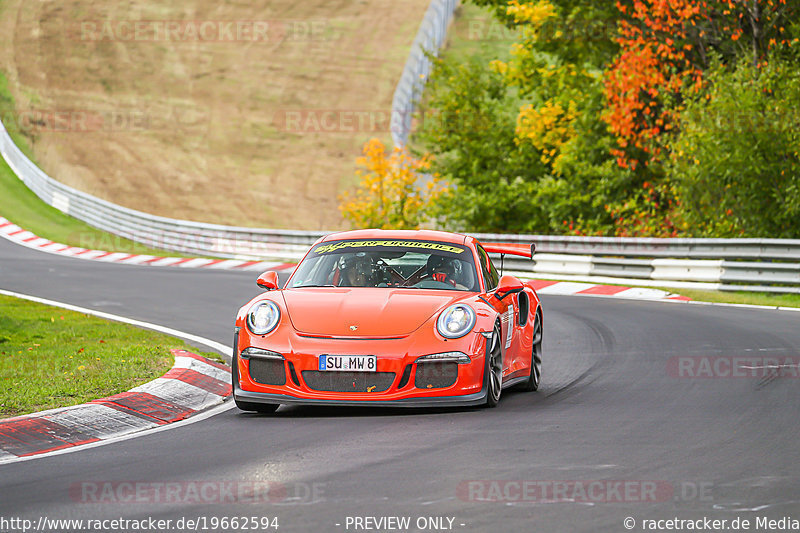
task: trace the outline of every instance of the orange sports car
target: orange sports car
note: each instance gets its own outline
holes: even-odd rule
[[[533,287],[510,275],[499,276],[488,253],[532,256],[534,245],[489,243],[483,245],[471,236],[435,231],[403,231],[361,230],[331,234],[314,243],[281,290],[276,272],[267,272],[258,277],[258,285],[267,290],[243,306],[237,314],[232,369],[233,394],[236,405],[244,411],[273,412],[282,404],[412,407],[435,406],[497,405],[502,390],[513,385],[532,392],[538,388],[541,374],[543,317],[541,303]]]

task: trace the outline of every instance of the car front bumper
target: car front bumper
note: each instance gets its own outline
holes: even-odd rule
[[[475,406],[484,404],[486,400],[487,388],[485,382],[482,390],[477,393],[462,395],[427,397],[414,397],[391,400],[359,400],[337,399],[303,398],[286,395],[245,391],[237,386],[233,392],[235,399],[252,403],[298,405],[335,406],[409,408]]]

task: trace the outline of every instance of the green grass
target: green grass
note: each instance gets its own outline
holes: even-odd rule
[[[159,255],[167,255],[181,257],[194,257],[189,255],[155,249],[96,229],[46,204],[40,199],[19,179],[14,174],[2,158],[0,158],[0,215],[23,228],[52,241],[79,247],[134,254]],[[8,90],[6,77],[0,71],[0,118],[9,123],[8,117],[15,117],[14,99]],[[10,123],[9,133],[17,146],[30,158],[31,154],[26,136]]]
[[[783,307],[800,307],[800,294],[779,294],[738,291],[733,292],[725,291],[714,291],[690,289],[674,289],[662,288],[662,290],[673,292],[690,298],[693,300],[718,303],[729,303],[768,306]]]
[[[78,404],[122,392],[160,376],[172,367],[173,361],[169,348],[186,349],[212,359],[220,359],[217,354],[200,352],[178,339],[147,330],[45,305],[0,295],[0,419],[47,409]]]

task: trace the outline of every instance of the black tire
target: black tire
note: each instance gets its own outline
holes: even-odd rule
[[[535,391],[539,388],[541,377],[542,355],[542,347],[543,329],[541,312],[537,311],[534,324],[533,341],[531,357],[531,373],[529,379],[520,386],[520,390],[525,391]]]
[[[268,414],[269,413],[274,413],[279,408],[280,404],[270,404],[250,402],[239,400],[235,397],[235,391],[239,383],[238,360],[238,355],[234,353],[231,372],[232,388],[234,395],[234,402],[238,409],[245,411],[255,412]]]
[[[487,378],[487,393],[485,407],[493,408],[497,406],[499,402],[502,390],[502,366],[501,333],[499,324],[496,324],[493,331],[491,338],[487,340],[486,361],[485,371]]]

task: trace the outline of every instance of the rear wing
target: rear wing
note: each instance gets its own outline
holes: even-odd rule
[[[535,244],[509,243],[480,243],[486,251],[490,253],[514,255],[525,257],[531,259],[535,251]]]

